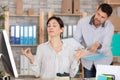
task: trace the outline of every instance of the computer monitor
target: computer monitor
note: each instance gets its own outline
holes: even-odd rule
[[[0,30],[0,54],[2,54],[1,58],[2,62],[2,63],[4,67],[5,72],[6,72],[11,76],[15,77],[16,79],[18,77],[18,73],[17,70],[13,56],[13,55],[9,41],[8,36],[5,30]]]
[[[101,75],[105,74],[114,75],[115,76],[115,80],[120,80],[120,66],[118,65],[97,65],[96,70],[97,71],[96,74],[96,80],[98,80],[98,76]]]

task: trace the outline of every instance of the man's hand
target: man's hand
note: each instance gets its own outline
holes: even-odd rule
[[[91,47],[89,51],[92,53],[95,53],[100,45],[100,43],[99,42],[95,42]]]

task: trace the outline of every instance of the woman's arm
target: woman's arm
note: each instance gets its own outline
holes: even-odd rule
[[[76,52],[75,56],[73,56],[73,57],[70,70],[70,76],[73,77],[77,74],[79,67],[81,57],[85,56],[85,54],[86,56],[88,51],[87,50],[83,50],[83,52],[81,49],[77,49]]]
[[[30,68],[31,68],[36,77],[40,76],[41,68],[41,55],[40,51],[41,53],[40,49],[41,50],[39,46],[38,45],[35,57],[31,52],[31,50],[32,49],[28,48],[24,50],[22,48],[22,54],[26,56],[29,60],[31,64],[30,63]]]

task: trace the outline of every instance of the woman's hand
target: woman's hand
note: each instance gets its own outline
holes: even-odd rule
[[[31,50],[32,49],[28,48],[24,50],[22,47],[22,51],[21,49],[23,55],[24,55],[29,59],[31,64],[35,63],[34,62],[34,59],[32,53],[31,54]]]
[[[87,51],[88,53],[87,49],[83,50],[79,48],[80,49],[75,50],[77,51],[75,55],[76,62],[77,61],[79,61],[81,57],[85,56],[86,54],[87,56]]]

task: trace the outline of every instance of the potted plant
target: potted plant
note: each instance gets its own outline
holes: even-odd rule
[[[5,17],[4,12],[7,11],[8,11],[8,7],[6,6],[0,6],[0,29],[4,29],[4,21]]]
[[[3,71],[0,71],[0,78],[2,78],[5,74]]]

